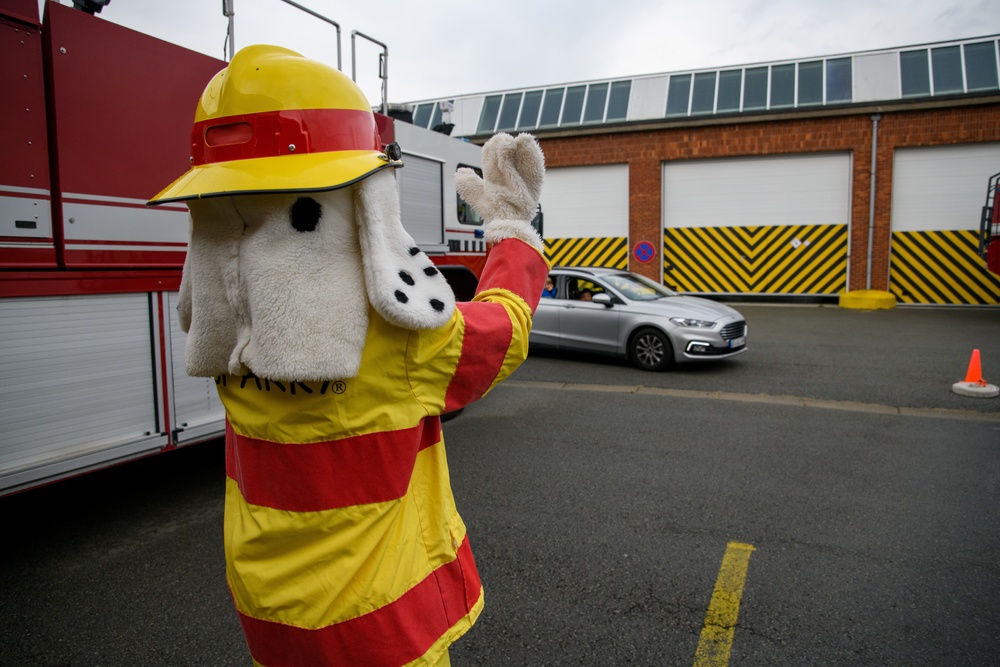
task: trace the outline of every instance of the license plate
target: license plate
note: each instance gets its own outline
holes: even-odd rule
[[[745,345],[746,341],[745,337],[740,337],[729,340],[729,348],[734,348],[741,347]]]

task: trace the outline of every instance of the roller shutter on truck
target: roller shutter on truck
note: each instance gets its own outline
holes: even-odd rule
[[[444,239],[443,196],[443,164],[439,161],[407,154],[403,155],[404,168],[396,170],[400,200],[402,220],[405,228],[425,253],[439,253],[447,251],[448,247]]]
[[[167,443],[158,409],[156,380],[151,372],[155,355],[149,294],[137,293],[0,300],[0,396],[0,491],[160,448]]]
[[[188,376],[185,370],[184,359],[184,351],[186,336],[181,329],[176,307],[178,294],[175,292],[166,294],[169,319],[169,329],[170,391],[173,398],[171,402],[172,411],[171,420],[175,436],[173,440],[179,444],[221,433],[225,427],[225,411],[219,398],[214,379]]]
[[[891,222],[892,232],[890,268],[890,290],[901,303],[942,304],[1000,304],[1000,278],[987,271],[984,260],[978,255],[977,233],[989,178],[1000,170],[1000,143],[898,149],[894,154]]]
[[[682,292],[733,294],[834,295],[847,289],[850,206],[851,162],[850,154],[810,154],[670,162],[663,165],[664,285]]]

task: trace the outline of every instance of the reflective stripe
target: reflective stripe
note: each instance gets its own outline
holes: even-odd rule
[[[296,512],[318,511],[399,499],[406,493],[418,451],[441,442],[440,419],[434,417],[423,420],[415,427],[396,431],[378,432],[322,442],[295,444],[283,444],[238,435],[226,421],[226,474],[236,481],[245,500],[250,504]]]
[[[480,398],[489,390],[502,367],[510,346],[512,331],[511,320],[505,307],[502,303],[473,302],[457,304],[464,320],[464,334],[461,357],[447,390],[445,402],[445,411],[457,409]]]
[[[464,319],[464,333],[461,356],[446,394],[445,411],[455,410],[481,397],[500,381],[510,375],[526,357],[531,315],[537,305],[548,266],[539,252],[527,244],[517,239],[506,239],[493,247],[473,302],[459,304],[458,308]]]
[[[544,284],[544,278],[548,270],[547,263],[538,251],[522,241],[515,239],[505,239],[494,246],[490,251],[490,258],[503,256],[502,261],[488,261],[479,282],[477,294],[473,301],[481,301],[484,293],[496,289],[502,289],[520,296],[533,313],[536,308],[541,295],[540,285]]]
[[[443,444],[420,451],[414,467],[412,485],[403,498],[391,501],[318,512],[288,512],[245,503],[234,480],[227,479],[226,494],[225,543],[228,582],[238,611],[252,617],[303,628],[319,628],[359,616],[393,602],[439,567],[455,559],[458,546],[466,539],[466,529],[446,488],[440,486],[448,482]],[[364,471],[357,471],[358,478],[365,479]]]
[[[393,603],[358,617],[314,630],[309,630],[253,618],[242,613],[238,614],[254,660],[268,667],[297,667],[320,665],[337,665],[396,666],[418,659],[430,649],[441,645],[439,638],[447,636],[451,642],[471,627],[482,607],[482,589],[467,539],[461,546],[456,559],[439,568]]]

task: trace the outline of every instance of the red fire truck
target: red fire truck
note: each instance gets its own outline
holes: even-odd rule
[[[186,376],[183,361],[184,335],[179,326],[175,308],[188,231],[187,208],[179,204],[147,208],[144,202],[187,168],[189,138],[195,105],[207,81],[227,63],[118,25],[73,7],[48,2],[40,21],[37,0],[0,0],[0,157],[0,496],[113,464],[213,438],[222,434],[224,415],[211,380]],[[486,258],[480,223],[454,195],[453,175],[457,166],[481,167],[480,147],[382,115],[378,120],[384,143],[399,142],[406,167],[398,171],[404,224],[452,282],[459,299],[470,297]]]
[[[986,261],[987,270],[1000,276],[1000,173],[992,175],[988,182],[986,202],[983,208],[980,222],[979,243],[979,253]]]

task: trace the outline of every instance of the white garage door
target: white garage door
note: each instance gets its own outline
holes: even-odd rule
[[[554,265],[569,266],[599,266],[615,268],[628,268],[629,200],[628,165],[600,165],[547,169],[541,202],[544,219],[544,235],[546,243],[546,256]]]
[[[542,210],[544,214],[545,236],[553,238],[574,238],[620,236],[628,236],[629,197],[627,165],[602,165],[595,166],[555,168],[547,170],[541,199]]]
[[[808,295],[833,295],[846,289],[851,187],[851,155],[838,153],[703,160],[665,163],[663,167],[664,285],[683,292],[730,294],[754,293]]]
[[[895,154],[893,169],[892,231],[973,230],[978,229],[982,207],[985,202],[987,182],[990,176],[1000,172],[1000,143],[981,144],[924,148],[898,149]]]
[[[847,224],[849,219],[851,163],[849,154],[821,154],[689,161],[664,163],[663,219],[666,227],[710,227],[839,224]]]
[[[978,254],[978,229],[989,177],[1000,172],[1000,142],[978,144],[898,149],[894,155],[892,184],[890,290],[902,303],[994,305],[1000,302],[1000,278],[986,270],[985,261]]]

